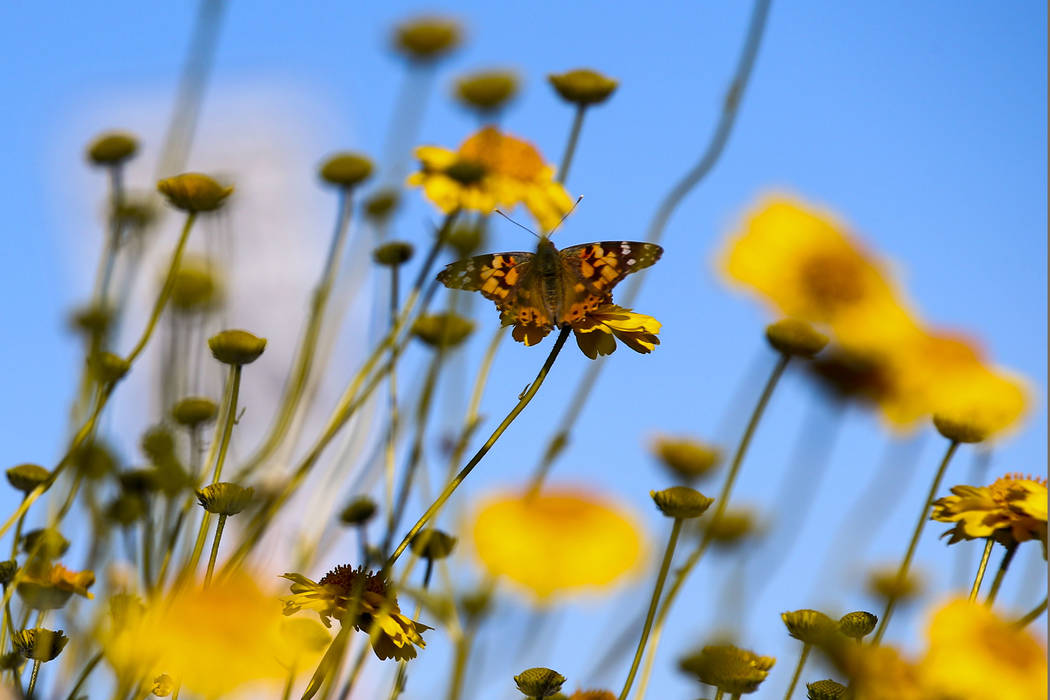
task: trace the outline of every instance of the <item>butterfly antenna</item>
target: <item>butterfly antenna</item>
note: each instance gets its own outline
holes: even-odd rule
[[[498,209],[493,210],[508,221],[517,226],[525,230],[537,238],[541,238],[541,236],[532,230],[520,223],[516,221],[500,210]]]
[[[550,238],[573,212],[575,209],[583,199],[583,195],[580,195],[570,209],[552,229],[546,234],[545,238]]]

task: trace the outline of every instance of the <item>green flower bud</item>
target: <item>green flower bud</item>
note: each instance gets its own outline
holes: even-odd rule
[[[416,534],[409,543],[414,554],[427,559],[437,560],[449,557],[458,539],[442,531],[432,528],[425,528]]]
[[[747,509],[730,507],[722,513],[721,517],[704,521],[702,526],[706,536],[710,538],[713,544],[725,549],[740,545],[749,538],[757,536],[761,533],[760,525],[755,514]]]
[[[842,616],[838,622],[838,628],[841,633],[846,636],[855,639],[860,639],[871,633],[875,628],[878,621],[878,617],[871,613],[863,611],[854,611]]]
[[[134,195],[127,195],[114,214],[121,223],[133,231],[141,231],[149,226],[157,219],[158,213],[157,208],[150,196],[139,193]]]
[[[604,102],[618,88],[618,82],[590,69],[575,69],[562,74],[550,74],[547,79],[557,92],[565,101],[583,106]]]
[[[22,534],[22,550],[29,555],[43,559],[52,560],[59,558],[65,554],[71,543],[55,528],[38,528]]]
[[[721,451],[716,447],[688,438],[679,438],[660,436],[653,440],[651,448],[664,465],[675,475],[687,481],[692,481],[709,473],[715,469],[721,461],[722,457]]]
[[[73,594],[72,590],[41,582],[25,580],[19,582],[16,587],[17,593],[27,607],[36,610],[56,610],[61,609],[66,605]]]
[[[20,652],[14,651],[1,655],[0,656],[0,671],[17,671],[25,664],[25,659]]]
[[[83,333],[88,336],[104,336],[109,329],[113,319],[113,309],[109,307],[100,305],[90,305],[76,310],[70,315],[69,320],[72,329]]]
[[[460,258],[468,257],[477,251],[481,246],[484,240],[484,228],[477,224],[466,223],[453,226],[446,236],[444,242],[456,252]]]
[[[915,598],[921,593],[924,583],[921,577],[914,571],[908,573],[903,579],[899,578],[896,568],[891,569],[878,569],[870,572],[867,584],[869,591],[876,596],[885,599],[893,598],[900,602],[904,602]]]
[[[208,344],[215,359],[225,364],[234,365],[244,365],[252,363],[263,353],[267,341],[243,330],[227,330],[214,335],[208,340]]]
[[[769,325],[765,331],[767,340],[774,349],[784,354],[809,358],[813,357],[823,349],[830,340],[827,336],[817,331],[808,323],[795,319],[788,318]]]
[[[89,146],[87,150],[87,157],[93,164],[101,166],[113,166],[118,165],[131,158],[138,150],[138,140],[133,136],[125,132],[110,132],[98,136]]]
[[[940,414],[934,414],[933,419],[934,426],[943,437],[958,443],[981,443],[988,437],[987,429],[974,422],[950,417]]]
[[[122,379],[130,369],[130,363],[125,359],[111,352],[100,352],[94,354],[89,362],[89,367],[99,383],[106,385],[114,384]]]
[[[474,323],[470,320],[453,313],[449,312],[434,314],[422,315],[414,321],[411,330],[412,334],[433,348],[452,348],[458,346],[467,339],[474,329]]]
[[[123,491],[129,494],[140,496],[145,496],[155,491],[158,487],[158,481],[156,471],[152,469],[141,468],[122,471],[118,476],[118,480]]]
[[[320,169],[320,176],[326,183],[346,188],[352,188],[367,179],[373,171],[372,161],[366,157],[357,153],[343,152],[329,157],[322,165]]]
[[[71,456],[72,462],[80,474],[90,480],[96,480],[105,477],[117,469],[117,460],[108,447],[96,440],[83,443]]]
[[[520,692],[529,697],[536,698],[547,698],[559,692],[566,679],[562,675],[551,669],[542,667],[534,667],[526,670],[515,676],[514,680]]]
[[[701,681],[731,694],[753,693],[766,678],[775,661],[772,657],[759,656],[750,651],[729,645],[712,645],[681,659],[678,667],[684,671],[696,675]]]
[[[410,243],[399,241],[391,241],[376,248],[373,252],[373,259],[379,264],[394,267],[402,264],[408,261],[412,256],[414,251],[413,247]]]
[[[448,53],[460,43],[462,33],[459,24],[447,18],[431,17],[420,17],[402,23],[396,27],[394,37],[394,48],[411,60],[421,63],[426,63],[434,61]]]
[[[25,463],[10,468],[6,471],[6,475],[9,482],[16,490],[21,491],[26,494],[30,493],[38,486],[45,483],[51,475],[50,471],[40,465]]]
[[[161,180],[157,184],[158,190],[174,208],[190,213],[207,212],[218,210],[233,191],[233,187],[220,185],[216,180],[206,175],[198,173],[185,173]]]
[[[479,620],[489,612],[491,608],[493,598],[492,593],[492,589],[488,587],[483,587],[475,591],[467,594],[461,599],[462,607],[466,615],[474,620]]]
[[[14,576],[18,569],[18,565],[16,560],[9,560],[0,562],[0,584],[5,586],[13,580]]]
[[[146,509],[144,501],[140,496],[128,493],[123,493],[113,500],[105,509],[105,515],[111,521],[123,527],[129,527],[145,515]]]
[[[172,309],[185,313],[204,312],[215,308],[221,304],[223,295],[221,280],[216,273],[214,264],[206,258],[188,256],[182,263],[174,276],[171,297]]]
[[[13,635],[12,642],[16,650],[24,657],[31,660],[44,662],[51,661],[59,655],[69,640],[61,630],[53,631],[41,628],[19,630]]]
[[[827,640],[830,634],[836,630],[836,623],[823,613],[815,610],[806,609],[796,611],[782,612],[781,617],[791,636],[806,644],[819,644]]]
[[[701,516],[710,506],[714,501],[714,499],[706,497],[700,492],[685,486],[675,486],[661,491],[651,491],[650,495],[654,502],[664,515],[672,518],[681,519],[695,518]]]
[[[215,419],[219,408],[214,401],[205,397],[187,397],[177,402],[173,408],[171,414],[174,420],[180,425],[191,428],[210,422]]]
[[[204,487],[197,491],[197,497],[200,504],[207,511],[215,514],[228,516],[238,514],[248,506],[255,492],[252,488],[247,488],[228,482],[219,482]]]
[[[371,520],[377,511],[377,506],[374,500],[368,496],[360,496],[355,498],[344,508],[340,514],[340,519],[343,524],[350,526],[360,526],[365,524]]]
[[[830,679],[826,679],[807,684],[807,700],[836,700],[845,697],[847,687]]]
[[[175,442],[173,433],[164,425],[157,425],[148,429],[143,435],[140,442],[140,446],[145,456],[154,464],[162,463],[173,458],[175,454]]]
[[[399,204],[400,196],[396,189],[387,188],[376,191],[366,199],[363,205],[366,216],[376,221],[383,221],[389,217]]]
[[[499,109],[515,96],[518,90],[518,78],[513,72],[502,70],[476,72],[457,79],[455,86],[456,97],[467,106],[483,112],[491,112]]]

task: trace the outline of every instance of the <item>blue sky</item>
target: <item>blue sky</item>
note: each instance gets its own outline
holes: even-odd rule
[[[714,253],[745,207],[764,191],[783,189],[838,212],[871,247],[893,261],[903,284],[928,321],[977,336],[995,361],[1030,378],[1037,398],[1024,430],[995,450],[991,471],[1046,474],[1046,8],[1043,3],[848,3],[815,0],[773,4],[765,39],[731,142],[712,176],[677,210],[666,232],[664,259],[651,270],[636,308],[663,321],[662,346],[646,358],[622,350],[612,357],[556,475],[578,482],[600,483],[639,511],[658,542],[665,531],[646,493],[667,483],[644,448],[655,431],[685,432],[732,444],[736,428],[716,436],[733,393],[755,391],[764,357],[759,334],[767,319],[753,301],[724,287],[713,268]],[[747,20],[747,3],[460,3],[448,9],[416,3],[257,2],[229,5],[201,120],[199,144],[215,138],[229,97],[255,90],[284,97],[277,119],[294,120],[315,147],[286,178],[312,179],[308,165],[343,147],[380,155],[402,69],[385,45],[391,24],[420,10],[448,10],[468,26],[468,42],[437,73],[421,141],[456,145],[475,123],[447,98],[451,78],[464,70],[510,66],[523,77],[524,92],[504,120],[508,129],[533,141],[554,161],[562,151],[571,115],[543,81],[547,73],[591,65],[622,81],[613,100],[589,113],[568,188],[587,198],[558,235],[558,244],[641,237],[662,193],[694,162],[713,125]],[[0,37],[7,49],[0,128],[7,135],[0,203],[5,213],[1,316],[7,331],[0,358],[6,369],[0,451],[7,464],[53,461],[58,455],[78,360],[76,346],[62,326],[66,310],[87,294],[93,251],[100,234],[96,213],[102,184],[83,162],[81,146],[101,128],[121,127],[143,134],[158,133],[175,89],[194,13],[194,3],[109,2],[104,5],[26,3],[5,7]],[[794,652],[776,613],[822,603],[814,595],[827,534],[879,464],[888,437],[875,420],[856,412],[845,418],[801,539],[751,612],[743,644],[781,658],[767,692],[785,687]],[[558,363],[548,383],[468,484],[467,493],[525,478],[588,360],[571,351]],[[589,665],[587,651],[614,628],[609,611],[641,607],[649,580],[613,599],[567,616],[560,639],[502,667],[496,658],[476,689],[508,695],[513,666],[553,665],[576,682]],[[770,409],[736,491],[742,500],[769,505],[813,398],[804,382],[790,374]],[[674,669],[675,655],[714,631],[719,592],[731,566],[711,559],[694,575],[661,648],[649,697],[689,697],[696,694]],[[872,562],[895,562],[942,447],[927,434],[909,478],[895,481],[894,507],[881,513],[865,555]],[[545,350],[506,344],[498,358],[484,413],[491,419],[504,411],[541,363]],[[954,559],[930,527],[918,553],[936,591],[948,584]],[[860,592],[861,578],[837,575],[826,598],[842,609],[874,605]],[[418,223],[434,215],[414,196],[399,222],[404,236],[422,241]],[[528,249],[531,240],[508,223],[497,222],[494,249]],[[1003,600],[1034,590],[1021,584],[1039,566],[1019,561]],[[920,626],[901,617],[889,635],[915,647]],[[946,482],[964,483],[973,455],[963,450]],[[468,353],[468,368],[477,360],[486,331]],[[618,689],[623,669],[599,682]],[[422,697],[424,686],[410,683],[406,697]],[[486,308],[479,318],[496,323],[496,313]],[[564,639],[579,629],[580,644]]]

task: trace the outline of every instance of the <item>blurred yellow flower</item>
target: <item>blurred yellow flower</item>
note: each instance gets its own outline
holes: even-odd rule
[[[19,595],[29,607],[40,610],[61,609],[74,593],[89,599],[94,597],[88,590],[95,582],[95,574],[89,570],[74,572],[59,564],[51,564],[29,561],[25,567],[25,575],[17,584],[16,589]]]
[[[931,700],[936,697],[926,694],[921,684],[919,672],[914,665],[891,646],[858,645],[851,642],[825,647],[834,665],[849,679],[850,699],[855,700]]]
[[[115,596],[110,603],[111,614],[97,627],[97,639],[121,682],[131,684],[168,674],[185,689],[208,698],[216,698],[246,684],[282,680],[288,675],[280,660],[288,657],[288,637],[283,632],[280,600],[260,590],[247,575],[216,580],[209,588],[184,587],[144,605],[128,595]]]
[[[615,351],[617,339],[635,351],[644,354],[650,353],[660,342],[657,336],[661,327],[660,323],[652,317],[635,313],[631,310],[610,303],[602,305],[571,324],[578,345],[585,355],[591,359],[610,354]],[[521,327],[514,327],[516,332]]]
[[[377,625],[372,642],[373,652],[382,660],[392,657],[401,660],[415,658],[417,654],[414,646],[426,647],[421,633],[433,628],[415,621],[401,613],[389,582],[382,574],[366,571],[362,566],[355,569],[347,565],[339,565],[316,582],[296,573],[287,573],[282,576],[291,581],[292,596],[285,599],[284,615],[291,615],[303,609],[316,611],[325,627],[331,627],[331,617],[341,622],[355,593],[360,589],[360,600],[357,614],[352,623],[353,628],[373,636],[373,628]]]
[[[953,495],[935,500],[931,519],[956,525],[944,534],[951,535],[949,545],[964,540],[993,537],[1005,545],[1037,539],[1047,546],[1047,502],[1048,494],[1046,480],[1014,474],[1009,474],[998,479],[989,486],[979,487],[961,485],[950,488]]]
[[[505,577],[526,590],[539,602],[546,603],[556,596],[608,588],[639,568],[644,554],[644,535],[635,517],[622,507],[591,491],[561,486],[545,488],[531,497],[528,491],[499,493],[485,499],[474,516],[469,532],[476,554],[485,570],[494,577]]]
[[[490,214],[498,207],[510,208],[523,203],[545,232],[552,229],[572,209],[573,201],[562,185],[554,180],[555,168],[544,161],[538,150],[529,143],[489,126],[470,136],[456,151],[434,146],[421,146],[414,151],[421,164],[421,170],[408,176],[407,184],[423,187],[425,197],[446,214],[460,208]]]
[[[918,665],[927,697],[949,700],[1028,700],[1047,697],[1047,652],[1034,636],[1001,619],[987,607],[961,599],[948,602],[933,614],[927,631],[928,649]]]

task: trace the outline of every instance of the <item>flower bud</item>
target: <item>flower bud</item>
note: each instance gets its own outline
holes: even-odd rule
[[[174,436],[166,426],[162,424],[153,426],[144,433],[140,442],[140,446],[145,456],[154,464],[160,464],[173,458],[175,454],[175,443]]]
[[[365,524],[371,520],[377,511],[377,506],[374,500],[368,496],[360,496],[353,499],[340,513],[340,519],[343,524],[350,526],[360,526]]]
[[[460,601],[463,609],[466,615],[473,620],[479,620],[490,611],[493,599],[491,587],[483,587],[467,594]]]
[[[437,560],[449,557],[458,539],[442,531],[432,528],[426,528],[417,533],[411,540],[410,545],[413,553],[421,557],[432,560]]]
[[[184,313],[203,312],[215,308],[221,304],[223,295],[222,284],[211,261],[205,258],[186,256],[174,276],[170,300],[173,309]]]
[[[831,679],[826,679],[807,684],[807,700],[836,700],[845,697],[847,687]]]
[[[28,659],[44,662],[51,661],[59,655],[69,640],[61,630],[53,631],[42,628],[20,630],[13,635],[12,642],[16,650]]]
[[[185,173],[158,181],[157,187],[158,190],[174,208],[190,213],[207,212],[218,210],[233,191],[233,187],[220,185],[216,180],[206,175],[198,173]]]
[[[123,493],[116,498],[106,507],[105,512],[106,518],[122,527],[129,527],[145,515],[146,509],[145,504],[140,496],[128,493]]]
[[[94,164],[100,166],[112,166],[119,165],[133,156],[138,148],[138,140],[133,136],[125,132],[110,132],[98,136],[89,146],[87,150],[87,157]]]
[[[69,548],[70,542],[56,528],[38,528],[22,534],[22,550],[28,555],[42,559],[49,560],[56,559],[64,555]]]
[[[863,611],[855,611],[843,615],[838,622],[838,628],[841,633],[846,636],[855,639],[860,639],[872,632],[875,628],[878,620],[877,616],[871,613]]]
[[[376,248],[373,252],[373,259],[379,264],[394,267],[402,264],[408,261],[412,257],[414,250],[413,246],[409,243],[401,241],[391,241]]]
[[[794,318],[781,320],[768,326],[765,332],[767,341],[776,350],[786,355],[811,358],[821,351],[830,340],[827,336],[817,331],[807,323]]]
[[[157,219],[158,211],[150,195],[140,193],[126,195],[124,200],[112,214],[126,227],[134,232],[141,231],[149,226]]]
[[[458,79],[455,86],[455,93],[458,99],[466,105],[482,112],[490,112],[498,110],[514,97],[518,90],[518,78],[513,72],[501,70],[479,72],[464,76]]]
[[[387,188],[374,191],[365,201],[363,205],[366,216],[376,221],[384,221],[391,215],[398,205],[400,196],[396,189]]]
[[[453,226],[446,235],[444,243],[454,250],[460,258],[468,257],[477,251],[481,246],[485,237],[484,227],[477,224],[463,223]]]
[[[71,457],[72,462],[79,473],[89,480],[96,480],[106,476],[117,469],[117,460],[109,448],[97,440],[93,440],[83,443],[74,451]]]
[[[781,613],[781,617],[790,635],[805,644],[818,644],[824,642],[836,628],[836,623],[823,613],[815,610],[807,609]]]
[[[343,152],[329,157],[322,165],[319,172],[321,178],[326,182],[333,185],[349,189],[359,184],[368,178],[373,170],[372,161],[366,157],[357,153]]]
[[[118,475],[118,480],[123,491],[127,493],[139,496],[144,496],[148,495],[157,489],[158,484],[156,474],[153,469],[142,468],[125,470]]]
[[[215,402],[205,397],[186,397],[176,403],[171,412],[173,418],[178,424],[190,428],[194,428],[200,425],[214,420],[217,414],[218,408]]]
[[[411,330],[412,334],[428,345],[434,348],[452,348],[457,346],[467,339],[474,329],[474,323],[470,320],[453,313],[449,312],[434,314],[422,315],[414,321]]]
[[[526,670],[515,676],[514,680],[520,692],[531,698],[547,698],[559,692],[566,679],[560,674],[550,668],[537,667]]]
[[[0,656],[0,671],[13,671],[17,672],[25,663],[25,659],[20,652],[14,651],[1,655]]]
[[[716,447],[688,438],[677,438],[666,436],[659,436],[651,442],[651,449],[668,469],[677,476],[687,481],[691,481],[709,473],[717,467],[721,461],[722,457],[721,451]]]
[[[161,674],[154,679],[151,691],[154,696],[161,697],[168,697],[173,693],[176,687],[174,679],[170,676],[166,674]]]
[[[923,586],[923,579],[916,572],[909,572],[903,579],[899,579],[897,569],[881,569],[870,572],[867,584],[869,592],[881,598],[886,599],[892,598],[903,602],[914,598],[921,593]]]
[[[548,80],[555,90],[565,101],[582,106],[603,103],[616,89],[619,82],[590,69],[575,69],[562,74],[552,74],[548,76]]]
[[[712,544],[725,548],[729,548],[740,545],[747,539],[758,535],[762,531],[754,513],[748,509],[730,507],[722,513],[721,517],[703,521],[705,536],[710,538]]]
[[[936,413],[933,417],[934,426],[943,437],[958,443],[978,443],[984,441],[988,436],[987,430],[976,422]]]
[[[98,352],[93,355],[89,361],[89,367],[99,383],[105,385],[114,384],[122,379],[130,369],[130,363],[122,357],[110,352]]]
[[[215,514],[228,516],[237,514],[244,510],[250,503],[254,494],[254,489],[242,487],[236,484],[225,482],[219,482],[204,487],[196,492],[200,505],[207,511]]]
[[[225,364],[232,365],[244,365],[252,363],[263,353],[267,341],[243,330],[225,330],[213,336],[208,340],[208,344],[215,359]]]
[[[675,486],[661,491],[651,491],[650,495],[654,502],[664,515],[672,518],[681,519],[695,518],[701,516],[710,506],[714,501],[714,499],[706,497],[697,490],[684,486]]]
[[[766,678],[770,670],[775,663],[775,658],[759,656],[753,652],[730,645],[710,645],[679,660],[679,669],[695,675],[703,682],[714,686],[727,693],[734,694],[754,693]]]
[[[458,23],[446,18],[432,17],[420,17],[402,23],[395,28],[394,45],[397,50],[411,60],[421,63],[432,62],[454,49],[461,42],[461,29]]]
[[[30,493],[38,486],[46,482],[51,475],[50,471],[40,465],[25,463],[10,468],[6,471],[6,475],[9,482],[16,490],[21,491],[26,494]]]
[[[113,309],[107,306],[93,304],[73,311],[69,318],[72,330],[79,331],[88,336],[104,336],[109,329],[113,320]]]
[[[14,576],[18,569],[17,561],[12,559],[0,562],[0,584],[5,586],[13,580]]]

